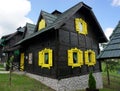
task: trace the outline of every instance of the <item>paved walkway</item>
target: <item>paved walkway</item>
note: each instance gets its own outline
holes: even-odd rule
[[[8,74],[10,72],[8,71],[0,71],[0,74]]]
[[[5,68],[0,68],[0,74],[5,74],[9,73],[9,71],[5,71]]]

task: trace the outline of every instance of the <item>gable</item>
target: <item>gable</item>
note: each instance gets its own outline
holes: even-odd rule
[[[44,11],[41,11],[39,18],[37,23],[36,30],[37,31],[41,30],[51,25],[57,18],[57,16],[51,14]]]
[[[92,13],[92,9],[88,6],[81,2],[71,8],[64,12],[62,13],[64,14],[59,15],[61,16],[56,19],[56,24],[55,28],[58,29],[59,28],[64,24],[72,17],[75,15],[76,15],[77,11],[79,14],[83,14],[86,18],[86,19],[90,18],[89,19],[91,22],[92,25],[93,23],[95,27],[95,31],[94,31],[98,38],[98,42],[100,43],[107,42],[107,39],[102,29],[95,16],[93,12]],[[77,15],[76,17],[78,17]]]
[[[108,42],[107,41],[107,39],[102,29],[95,16],[91,9],[92,8],[88,6],[82,2],[81,2],[77,4],[71,8],[67,10],[58,16],[55,16],[49,13],[42,11],[41,12],[39,17],[38,20],[35,30],[35,32],[37,32],[37,31],[39,32],[38,33],[35,33],[35,34],[30,37],[23,40],[18,43],[21,43],[34,37],[39,35],[44,32],[51,30],[53,28],[55,30],[60,28],[64,25],[65,25],[66,22],[70,20],[70,18],[74,16],[76,13],[80,11],[80,13],[81,13],[86,17],[85,20],[83,19],[85,21],[90,21],[88,20],[92,21],[88,23],[94,24],[92,25],[95,27],[94,30],[92,30],[97,37],[98,43]],[[39,29],[39,22],[42,20],[40,19],[44,19],[45,20],[45,24],[43,24],[47,27],[41,29],[41,31],[39,31],[38,30]],[[75,17],[78,18],[80,17]]]

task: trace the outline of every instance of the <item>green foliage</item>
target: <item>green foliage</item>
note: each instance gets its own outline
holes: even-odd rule
[[[119,91],[120,89],[120,74],[118,74],[114,72],[110,72],[110,84],[109,86],[107,80],[107,76],[106,72],[102,72],[103,82],[103,87],[111,90],[104,90],[105,91]],[[103,90],[99,90],[102,91],[103,91]]]
[[[19,50],[15,50],[14,53],[15,56],[18,56],[20,54]]]
[[[12,55],[8,61],[6,61],[6,65],[10,67],[12,67],[12,63],[14,59],[14,55],[13,57]]]
[[[0,44],[1,46],[5,46],[5,42],[4,44],[5,40],[6,39],[0,39]]]
[[[111,60],[106,61],[106,63],[108,66],[108,70],[111,72],[118,71],[116,72],[120,71],[120,60],[113,59]],[[105,65],[104,70],[105,72],[107,69]]]
[[[94,77],[92,72],[90,72],[89,77],[88,84],[89,88],[94,89],[96,89],[96,81]]]

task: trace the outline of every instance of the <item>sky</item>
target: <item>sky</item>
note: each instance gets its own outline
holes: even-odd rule
[[[5,35],[13,33],[17,31],[16,29],[21,26],[21,27],[25,26],[27,22],[29,23],[36,24],[41,11],[42,10],[43,10],[50,13],[55,10],[57,10],[63,12],[68,9],[80,2],[83,2],[92,8],[92,10],[94,13],[98,21],[107,37],[108,38],[117,25],[120,20],[120,0],[0,0],[0,37]]]

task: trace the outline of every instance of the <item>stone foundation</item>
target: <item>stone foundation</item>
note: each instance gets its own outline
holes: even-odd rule
[[[26,75],[35,79],[48,86],[57,91],[73,91],[82,89],[86,89],[88,86],[88,75],[79,76],[67,78],[59,80],[46,77],[43,77],[41,76],[28,73],[26,73]],[[96,84],[97,88],[103,88],[102,79],[102,77],[101,72],[97,72],[99,73],[95,73],[93,74],[96,80]]]

